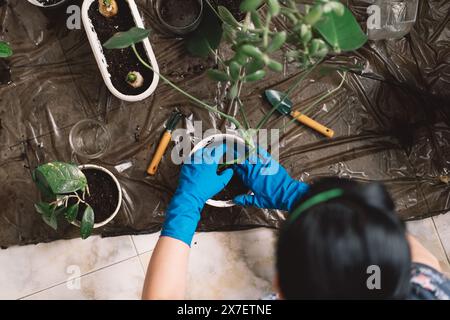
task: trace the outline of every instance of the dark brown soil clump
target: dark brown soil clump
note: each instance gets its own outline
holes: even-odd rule
[[[110,217],[114,212],[117,206],[119,194],[114,180],[106,173],[102,171],[94,169],[82,169],[87,179],[89,188],[89,195],[87,195],[85,200],[93,209],[95,217],[95,223],[99,223],[104,221]],[[80,204],[77,220],[81,221],[86,206],[84,204]]]

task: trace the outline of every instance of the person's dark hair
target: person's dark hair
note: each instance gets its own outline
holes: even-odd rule
[[[281,293],[285,299],[346,299],[350,298],[367,299],[379,298],[384,299],[398,299],[405,298],[409,289],[411,258],[404,225],[395,212],[394,203],[383,185],[376,183],[364,184],[349,180],[336,178],[325,178],[312,183],[308,192],[293,211],[299,213],[296,218],[287,220],[280,231],[277,252],[277,268]],[[368,272],[368,267],[374,265],[380,268],[381,289],[369,289],[367,282],[373,271]],[[330,192],[338,191],[339,195],[330,196]]]

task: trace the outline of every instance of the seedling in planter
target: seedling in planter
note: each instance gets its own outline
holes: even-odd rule
[[[99,11],[104,17],[109,18],[114,16],[117,15],[118,11],[118,6],[116,0],[98,0],[99,2]]]
[[[0,58],[7,58],[11,56],[12,56],[13,52],[9,44],[3,41],[0,41]]]
[[[163,81],[208,111],[214,112],[233,123],[241,133],[246,143],[252,144],[252,136],[265,125],[271,116],[300,84],[329,54],[355,50],[364,45],[367,39],[350,10],[337,0],[316,0],[310,5],[305,5],[296,0],[243,0],[239,8],[246,15],[242,22],[237,21],[227,8],[218,5],[217,10],[206,0],[209,8],[201,25],[188,41],[187,46],[192,54],[203,56],[213,54],[219,63],[217,69],[208,70],[209,77],[216,81],[229,83],[230,90],[228,94],[229,110],[237,106],[244,124],[243,127],[239,120],[196,98],[180,88],[162,75],[159,75]],[[243,103],[240,97],[244,84],[263,80],[268,72],[283,72],[283,64],[275,58],[281,54],[286,60],[297,64],[301,71],[298,77],[286,94],[261,120],[255,128],[250,128]],[[132,27],[129,31],[117,33],[104,44],[105,49],[119,49],[131,47],[142,64],[155,72],[149,64],[143,60],[136,49],[135,44],[146,39],[151,31]],[[320,96],[302,111],[306,112],[341,88],[346,78],[346,72],[341,73],[337,68],[342,80],[337,88]],[[234,53],[230,56],[223,57],[216,51],[222,37]],[[280,18],[284,23],[285,31],[273,25],[273,20]],[[266,14],[262,14],[259,8],[266,4]]]
[[[44,200],[48,202],[40,202],[35,205],[36,211],[40,213],[44,222],[57,231],[58,219],[61,215],[69,222],[74,222],[77,218],[79,210],[80,204],[85,204],[85,209],[81,221],[80,231],[82,239],[86,239],[91,235],[94,225],[94,212],[91,206],[85,201],[86,196],[89,192],[88,183],[86,177],[83,173],[76,165],[59,162],[53,162],[39,166],[33,173],[33,179],[41,192]],[[74,199],[74,201],[69,200]]]
[[[144,79],[140,72],[134,71],[132,71],[127,74],[126,81],[129,85],[135,88],[137,88],[142,87],[144,83]]]

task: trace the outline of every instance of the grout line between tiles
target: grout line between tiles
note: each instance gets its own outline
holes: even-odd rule
[[[129,235],[129,236],[131,239],[133,246],[135,250],[136,255],[139,256],[139,252],[135,243],[132,235]]]
[[[134,258],[138,258],[140,264],[140,261],[139,256],[135,255],[135,256],[130,257],[116,262],[106,266],[88,272],[74,279],[80,279],[86,276],[105,269],[121,263],[125,262]],[[63,284],[67,282],[67,280],[66,280],[64,281],[63,281],[45,288],[26,295],[15,299],[18,300],[22,300],[33,295],[37,294],[42,292],[53,288]]]
[[[442,241],[440,233],[436,225],[436,223],[434,219],[434,217],[432,217],[432,219],[433,225],[438,237],[440,245],[442,249],[447,260],[447,263],[450,268],[450,258]]]
[[[144,272],[144,276],[145,276],[148,266],[145,266],[142,261],[141,259],[141,255],[148,254],[146,253],[151,253],[155,250],[153,249],[151,250],[149,250],[142,253],[138,255],[139,260],[142,268]]]

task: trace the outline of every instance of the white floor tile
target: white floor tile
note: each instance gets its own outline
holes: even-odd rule
[[[25,299],[36,300],[106,300],[131,300],[140,299],[142,291],[142,287],[144,279],[144,275],[138,257],[135,257],[130,259],[75,279],[70,279],[65,283],[27,297]]]
[[[446,252],[448,262],[450,265],[450,212],[446,213],[447,214],[437,216],[433,218],[434,221],[440,238],[443,246]]]
[[[138,254],[141,254],[153,250],[160,236],[160,232],[156,233],[143,235],[133,235],[132,238],[137,250]]]
[[[275,236],[273,231],[265,229],[223,233],[214,232],[210,233],[199,233],[195,235],[192,245],[189,268],[189,280],[186,299],[258,299],[272,292],[272,282],[274,275],[274,250]],[[146,268],[151,256],[151,252],[140,255],[141,262]]]
[[[448,274],[450,272],[450,268],[448,264],[447,258],[435,228],[433,222],[432,218],[428,218],[422,220],[407,222],[407,227],[408,231],[420,241],[422,245],[432,253],[439,261],[441,267],[444,272]]]
[[[130,236],[110,238],[104,238],[93,236],[86,240],[77,239],[56,241],[48,244],[42,244],[19,247],[13,247],[0,251],[0,299],[16,299],[63,282],[74,272],[81,275],[129,258],[137,255]]]

